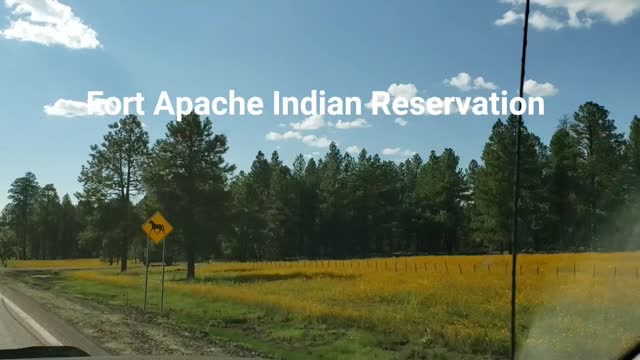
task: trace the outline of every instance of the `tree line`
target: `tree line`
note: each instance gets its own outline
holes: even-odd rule
[[[248,170],[235,174],[236,167],[225,160],[229,142],[224,134],[214,134],[211,121],[193,113],[168,123],[165,136],[152,144],[138,117],[130,115],[111,125],[101,144],[91,146],[89,157],[78,178],[83,187],[75,205],[67,194],[60,198],[53,184],[40,185],[31,171],[11,184],[9,202],[0,215],[0,257],[44,259],[99,256],[108,261],[120,263],[121,271],[126,271],[129,258],[141,259],[145,242],[139,225],[156,210],[162,211],[177,229],[166,242],[169,256],[186,261],[188,278],[194,278],[196,261],[213,258],[252,261],[301,258],[348,258],[422,253],[445,254],[501,252],[509,250],[516,122],[515,116],[496,120],[479,161],[473,160],[464,168],[454,150],[449,148],[439,153],[431,151],[425,159],[419,153],[401,162],[384,160],[363,150],[357,155],[342,152],[333,142],[324,156],[318,160],[298,155],[290,166],[283,163],[276,150],[269,156],[259,151]],[[640,118],[633,116],[628,137],[618,131],[607,110],[595,102],[585,102],[571,115],[560,120],[548,146],[524,126],[521,135],[521,210],[519,216],[520,251],[628,250],[640,248],[638,223],[640,175]]]

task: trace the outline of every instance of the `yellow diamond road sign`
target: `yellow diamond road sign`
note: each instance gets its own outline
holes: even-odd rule
[[[143,231],[155,244],[159,244],[163,239],[173,231],[173,227],[160,212],[157,212],[147,220],[145,222],[142,226]]]

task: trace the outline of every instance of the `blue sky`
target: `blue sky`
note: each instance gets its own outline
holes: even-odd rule
[[[329,95],[369,97],[371,90],[386,90],[393,84],[415,88],[419,96],[489,96],[490,89],[473,89],[473,80],[479,77],[513,93],[518,88],[522,13],[524,7],[520,0],[374,1],[109,1],[4,0],[0,7],[0,206],[6,204],[6,193],[13,179],[33,170],[41,184],[54,183],[61,195],[81,190],[76,177],[88,157],[90,144],[99,143],[108,125],[119,117],[55,115],[78,115],[78,103],[86,100],[88,90],[104,90],[108,96],[129,96],[140,90],[147,98],[143,120],[153,142],[163,134],[170,117],[149,115],[157,95],[164,89],[174,96],[221,96],[231,89],[244,96],[261,96],[268,100],[275,89],[292,96],[306,96],[311,89],[325,89]],[[621,131],[626,133],[633,114],[640,114],[640,91],[639,0],[534,0],[527,72],[531,94],[545,94],[546,116],[524,118],[528,127],[548,143],[561,115],[571,113],[582,103],[590,99],[607,106]],[[461,167],[480,155],[496,117],[452,116],[404,116],[405,127],[394,122],[396,116],[372,116],[364,113],[368,126],[346,130],[326,125],[314,130],[303,130],[299,133],[335,141],[344,150],[353,145],[377,154],[387,149],[384,159],[401,160],[414,150],[424,156],[451,146],[461,157]],[[273,141],[265,136],[270,132],[284,133],[305,117],[273,117],[267,110],[262,117],[212,117],[215,131],[227,134],[230,146],[227,160],[246,170],[259,149],[267,153],[277,149],[288,164],[298,154],[323,154],[327,150],[296,139]],[[42,108],[60,99],[76,101],[63,103],[48,115]],[[353,117],[325,117],[325,122],[354,121]]]

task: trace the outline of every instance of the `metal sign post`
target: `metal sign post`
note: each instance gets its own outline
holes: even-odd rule
[[[166,237],[163,241],[162,252],[162,270],[161,291],[161,295],[160,310],[161,314],[163,312],[164,298],[164,290],[165,270],[165,246],[167,239],[166,241]]]
[[[147,236],[147,253],[146,264],[145,283],[144,306],[144,310],[146,313],[147,302],[148,270],[149,272],[150,256],[149,244],[151,240],[157,245],[161,242],[163,242],[162,251],[162,274],[161,293],[160,312],[163,312],[164,296],[165,261],[165,243],[162,241],[173,231],[173,227],[160,212],[157,212],[148,219],[142,224],[142,230]]]
[[[149,246],[150,242],[149,240],[149,236],[147,236],[146,239],[146,247],[145,268],[146,266],[145,275],[144,298],[144,304],[143,311],[146,312],[147,302],[148,277],[150,258],[150,250]]]

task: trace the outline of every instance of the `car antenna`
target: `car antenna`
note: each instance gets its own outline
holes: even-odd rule
[[[514,181],[513,186],[512,238],[511,247],[512,258],[511,281],[511,359],[515,360],[516,350],[516,288],[518,240],[518,222],[519,204],[520,170],[521,135],[523,122],[521,112],[517,117],[515,147]],[[527,47],[528,29],[530,7],[530,0],[526,0],[524,20],[520,78],[519,95],[522,99],[523,95],[525,76],[526,54]],[[520,112],[521,102],[518,102],[518,112]]]

